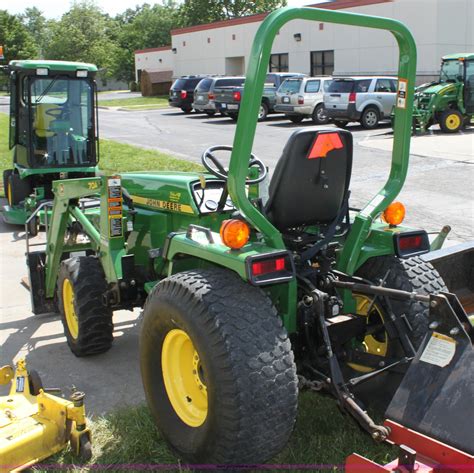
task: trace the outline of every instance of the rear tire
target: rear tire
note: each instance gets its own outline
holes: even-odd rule
[[[234,113],[230,113],[228,112],[227,114],[229,118],[230,118],[234,121],[237,121],[238,119],[238,114]]]
[[[147,401],[158,427],[166,440],[179,457],[196,464],[245,464],[262,463],[280,452],[288,441],[294,425],[297,406],[297,380],[295,363],[288,335],[270,300],[263,291],[244,282],[239,276],[227,270],[194,270],[176,274],[161,281],[148,297],[145,306],[140,342],[140,359],[142,378]],[[196,370],[189,366],[183,346],[189,346],[190,360],[199,360]],[[172,344],[174,338],[184,340],[185,344]],[[187,377],[190,384],[183,382]]]
[[[30,394],[34,396],[37,396],[43,388],[43,384],[41,378],[39,374],[36,370],[30,370],[29,373],[28,378]]]
[[[369,259],[355,274],[376,284],[390,271],[385,281],[385,287],[423,294],[432,294],[447,290],[445,283],[439,274],[433,266],[419,257],[414,257],[407,259],[400,259],[394,256],[382,256]],[[393,313],[398,316],[405,315],[412,329],[408,335],[415,349],[419,348],[428,330],[429,321],[428,317],[429,309],[428,304],[412,300],[404,301],[390,300]],[[375,378],[364,387],[362,386],[356,390],[359,397],[366,403],[385,408],[392,398],[402,379],[402,373],[388,372]],[[380,333],[373,334],[374,339],[370,344],[367,336],[364,342],[366,347],[382,346],[386,343],[386,352],[384,356],[390,358],[400,358],[405,354],[399,340],[390,340],[386,332],[382,329]],[[360,366],[348,366],[351,375],[357,375],[374,370],[373,368]],[[384,319],[388,314],[383,300],[379,298],[374,305]],[[377,344],[377,340],[382,341],[382,345]]]
[[[364,129],[374,129],[378,126],[380,119],[380,113],[378,109],[374,107],[368,107],[363,111],[360,122]]]
[[[449,109],[444,111],[441,115],[439,122],[440,127],[444,133],[455,133],[459,131],[462,127],[464,122],[464,118],[462,114],[457,110],[453,109]]]
[[[210,117],[213,117],[216,113],[216,112],[212,110],[208,110],[204,112]]]
[[[30,184],[27,178],[21,179],[19,175],[15,173],[13,173],[9,176],[6,194],[10,206],[14,206],[25,200],[31,193],[32,191]]]
[[[8,197],[8,185],[9,179],[13,172],[13,170],[9,169],[3,171],[3,184],[4,194],[7,199]]]
[[[324,104],[320,104],[315,107],[315,108],[312,115],[312,120],[314,124],[319,125],[323,125],[328,123],[329,121],[329,117],[325,108],[324,109]]]
[[[301,116],[287,116],[287,117],[292,123],[297,124],[301,123],[303,121],[303,117]]]
[[[101,302],[103,295],[107,290],[107,286],[104,273],[98,259],[88,256],[69,258],[61,263],[57,284],[58,302],[67,342],[72,352],[79,357],[103,353],[110,349],[113,341],[112,310]]]
[[[181,110],[186,114],[190,114],[192,111],[193,110],[192,107],[182,107]]]

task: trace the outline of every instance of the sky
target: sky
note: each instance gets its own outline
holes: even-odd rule
[[[62,14],[68,10],[72,2],[65,0],[0,0],[0,9],[5,9],[10,13],[23,13],[26,8],[36,6],[48,18],[59,18]],[[128,8],[133,7],[137,4],[147,3],[151,4],[160,3],[153,0],[144,1],[128,0],[96,0],[95,3],[105,12],[113,16],[124,11]],[[289,6],[301,6],[313,3],[317,3],[317,0],[287,0]],[[318,0],[322,2],[327,0]]]

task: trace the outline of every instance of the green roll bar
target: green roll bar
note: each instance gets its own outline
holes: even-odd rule
[[[313,8],[295,8],[287,7],[275,11],[268,15],[259,28],[253,43],[245,81],[244,92],[231,155],[228,183],[229,193],[236,206],[250,223],[261,232],[267,244],[276,249],[285,249],[281,234],[256,207],[252,205],[245,193],[245,181],[248,170],[247,166],[252,149],[256,129],[258,113],[274,37],[284,24],[292,20],[300,19],[372,28],[391,31],[397,41],[399,48],[399,89],[397,100],[401,100],[405,107],[396,105],[395,119],[394,142],[390,175],[384,186],[356,216],[338,262],[338,269],[351,274],[355,271],[360,250],[369,232],[371,223],[398,195],[405,181],[408,167],[413,107],[413,100],[416,72],[416,46],[410,31],[401,23],[393,19]],[[404,89],[400,91],[400,83]]]

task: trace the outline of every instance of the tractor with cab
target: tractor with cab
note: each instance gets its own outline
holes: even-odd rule
[[[110,349],[113,342],[113,311],[143,307],[140,352],[141,375],[148,405],[161,433],[178,457],[192,464],[210,465],[261,464],[278,453],[288,441],[295,424],[299,387],[326,392],[377,441],[388,439],[391,427],[377,423],[366,411],[367,400],[391,399],[419,350],[438,333],[437,308],[452,326],[448,349],[457,355],[472,352],[472,343],[456,344],[457,337],[473,336],[465,314],[474,293],[472,267],[449,265],[459,251],[441,258],[456,284],[451,295],[436,267],[422,257],[437,252],[448,232],[445,227],[431,243],[426,230],[403,226],[405,207],[395,200],[404,184],[408,168],[417,49],[410,31],[396,20],[314,8],[283,8],[268,15],[259,28],[253,43],[233,146],[213,146],[202,153],[203,172],[128,172],[117,175],[53,181],[54,202],[44,250],[27,251],[33,311],[37,314],[59,311],[69,347],[76,356],[96,355]],[[399,46],[399,85],[394,144],[390,174],[385,184],[362,209],[350,205],[353,143],[349,130],[302,128],[291,134],[270,180],[267,166],[251,152],[272,43],[279,30],[290,20],[311,20],[391,31]],[[433,376],[448,376],[452,370],[449,362],[436,367]],[[464,383],[451,406],[470,394]],[[470,427],[466,416],[458,428],[465,433]],[[463,249],[464,258],[472,254],[472,245]],[[231,153],[229,166],[222,157],[225,152]]]
[[[2,209],[3,217],[6,223],[26,225],[30,235],[36,235],[40,225],[44,225],[47,218],[47,213],[53,198],[52,182],[59,179],[88,177],[96,175],[98,158],[96,92],[95,76],[98,68],[93,64],[59,61],[33,60],[13,60],[3,70],[9,74],[10,86],[10,105],[9,146],[12,152],[13,167],[4,171],[3,176],[4,191],[8,202]],[[41,210],[30,218],[37,208]]]
[[[414,99],[413,125],[415,130],[425,131],[433,125],[438,124],[444,133],[456,133],[464,127],[469,126],[474,117],[474,53],[461,53],[448,55],[443,57],[438,81],[421,85],[416,88]]]

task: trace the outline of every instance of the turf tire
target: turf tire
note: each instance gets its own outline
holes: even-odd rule
[[[177,456],[193,464],[206,464],[221,465],[262,463],[280,452],[287,442],[293,429],[297,410],[297,377],[293,354],[288,335],[271,301],[263,291],[244,282],[236,274],[226,270],[213,269],[209,270],[194,270],[176,274],[165,279],[156,286],[146,301],[140,340],[140,359],[142,378],[147,401],[157,424],[164,437]],[[171,405],[164,385],[161,359],[163,340],[170,331],[177,328],[186,331],[199,355],[205,372],[208,397],[208,411],[203,424],[198,427],[190,427],[180,419]]]
[[[113,335],[112,310],[103,304],[103,295],[108,288],[102,268],[98,259],[90,256],[68,258],[62,262],[60,267],[57,286],[58,304],[68,345],[73,353],[79,357],[98,354],[108,351],[112,347]],[[71,333],[65,315],[63,295],[63,284],[65,279],[69,279],[73,289],[74,297],[74,307],[78,323],[78,334],[75,338]]]

